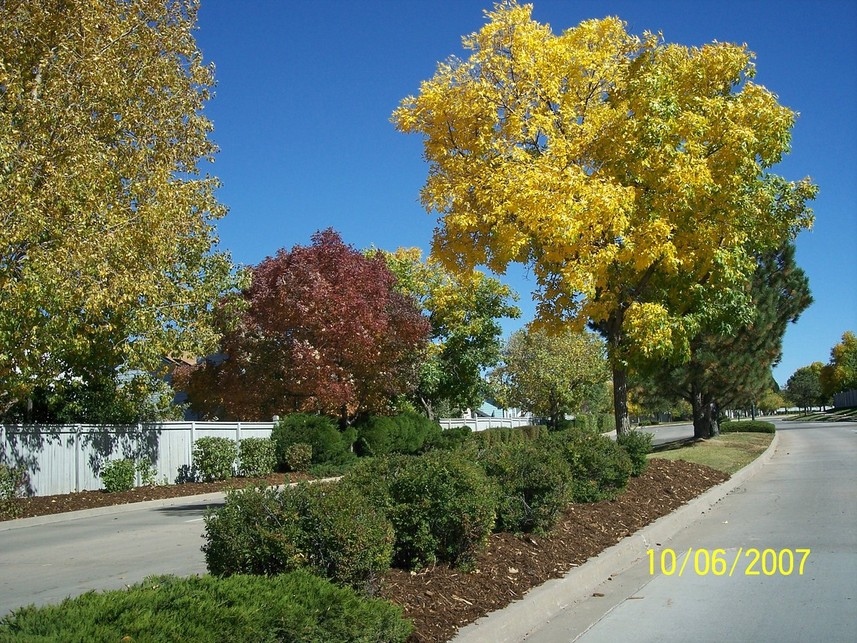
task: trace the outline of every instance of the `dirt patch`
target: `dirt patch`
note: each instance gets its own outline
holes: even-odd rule
[[[702,465],[657,459],[651,459],[647,472],[637,478],[632,478],[625,493],[613,501],[570,505],[558,525],[545,537],[518,537],[508,534],[493,534],[487,547],[477,558],[473,571],[467,572],[440,566],[414,573],[392,569],[384,578],[378,595],[403,607],[406,617],[414,621],[415,631],[411,638],[412,642],[446,641],[461,627],[520,598],[529,590],[552,578],[559,577],[609,547],[728,478],[727,474]],[[281,484],[297,479],[276,474],[264,479],[244,479],[213,483],[200,483],[142,488],[111,494],[95,491],[17,500],[23,518],[126,503],[210,493],[256,483]]]

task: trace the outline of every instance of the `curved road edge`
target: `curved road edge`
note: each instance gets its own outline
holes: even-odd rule
[[[530,632],[571,605],[585,599],[606,579],[627,569],[643,557],[651,545],[668,540],[678,531],[690,525],[709,509],[754,475],[771,460],[778,447],[779,437],[778,431],[767,449],[756,459],[734,474],[726,481],[710,489],[679,508],[624,539],[583,564],[573,569],[561,578],[551,580],[529,591],[523,598],[485,616],[461,629],[452,640],[456,643],[479,643],[489,640],[497,643],[520,641]]]

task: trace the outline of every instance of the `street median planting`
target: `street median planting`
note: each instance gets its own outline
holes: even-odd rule
[[[338,586],[302,570],[273,577],[241,576],[219,579],[210,576],[181,578],[170,576],[152,577],[125,590],[91,592],[53,606],[21,608],[4,618],[0,625],[0,641],[86,641],[92,643],[113,643],[121,641],[157,641],[161,643],[193,641],[197,643],[228,641],[282,641],[295,643],[309,641],[405,641],[413,629],[411,623],[402,619],[402,609],[385,601],[368,598],[351,589]]]

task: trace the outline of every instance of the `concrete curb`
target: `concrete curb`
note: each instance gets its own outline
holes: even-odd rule
[[[0,532],[87,518],[167,507],[194,505],[204,506],[221,504],[225,501],[226,491],[196,495],[176,497],[106,506],[83,510],[3,521],[0,521]],[[311,483],[337,481],[339,477],[306,481]],[[293,486],[299,483],[292,483],[288,486]]]
[[[777,448],[779,436],[776,432],[772,442],[763,454],[725,481],[690,501],[672,513],[659,519],[567,573],[564,577],[551,580],[531,590],[521,599],[462,628],[452,640],[456,643],[509,642],[521,641],[527,634],[571,605],[589,597],[594,589],[609,577],[625,570],[645,555],[648,549],[673,537],[675,533],[691,524],[714,505],[758,472],[772,457]]]

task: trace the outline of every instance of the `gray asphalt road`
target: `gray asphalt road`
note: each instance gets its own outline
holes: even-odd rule
[[[128,505],[118,512],[92,511],[97,515],[73,519],[50,518],[20,521],[28,526],[10,528],[0,523],[0,616],[18,607],[33,603],[39,605],[60,602],[64,597],[78,595],[90,590],[117,589],[142,580],[149,575],[167,573],[187,575],[206,572],[202,551],[203,516],[206,506],[222,503],[222,494],[191,500],[181,498],[138,506]]]
[[[779,423],[780,448],[768,464],[695,523],[654,549],[654,554],[602,584],[589,599],[571,607],[526,638],[529,643],[647,641],[857,641],[857,424],[805,424]],[[712,553],[720,548],[727,570],[720,576],[711,571]],[[798,566],[804,556],[798,549],[810,549],[801,575]],[[685,558],[689,562],[680,576],[680,568]],[[677,556],[674,569],[670,550]]]

